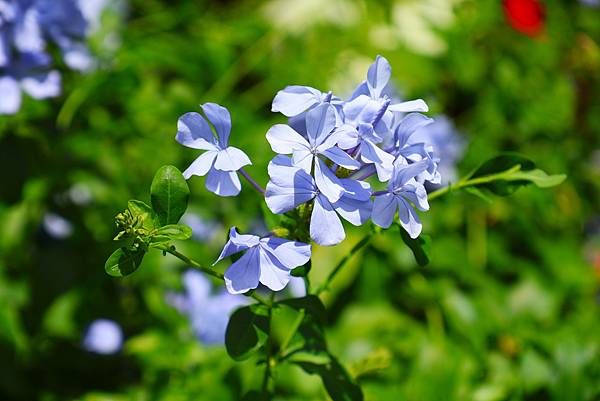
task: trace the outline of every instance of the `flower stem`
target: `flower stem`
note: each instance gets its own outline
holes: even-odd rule
[[[260,186],[245,170],[244,168],[240,168],[239,172],[255,189],[259,192],[264,195],[265,191],[265,189]]]
[[[196,261],[177,251],[174,246],[163,245],[156,248],[173,255],[185,263],[194,267],[211,276],[220,280],[224,281],[224,275],[208,267],[202,265]],[[255,293],[252,290],[244,294],[254,299],[258,302],[271,308],[272,303],[264,299]]]
[[[273,304],[275,293],[273,290],[270,295],[270,298],[268,310],[268,323],[267,342],[265,348],[266,357],[265,368],[262,385],[262,392],[267,395],[269,394],[269,380],[272,375],[272,368],[274,368],[276,361],[272,356],[273,347],[271,330],[272,326],[272,314]]]

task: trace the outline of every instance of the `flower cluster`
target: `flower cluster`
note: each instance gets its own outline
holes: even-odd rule
[[[400,223],[413,239],[420,234],[422,227],[414,208],[428,210],[427,195],[423,183],[441,183],[441,178],[437,168],[439,159],[428,143],[411,141],[412,133],[433,121],[419,113],[429,109],[423,100],[396,102],[386,94],[392,68],[384,57],[378,56],[368,71],[366,80],[361,83],[346,102],[330,93],[323,93],[311,87],[291,86],[279,92],[273,102],[272,110],[289,117],[289,125],[277,124],[268,131],[267,138],[273,150],[278,154],[269,165],[269,181],[265,195],[268,206],[273,213],[285,213],[304,203],[311,202],[310,237],[319,245],[336,245],[346,237],[340,217],[355,225],[361,225],[370,219],[376,224],[385,228],[390,226],[397,210]],[[373,185],[387,185],[387,189],[376,191],[365,180],[373,175],[377,179]]]
[[[14,114],[19,110],[23,91],[33,98],[40,99],[54,97],[60,95],[60,73],[52,67],[52,59],[48,53],[49,47],[55,46],[60,50],[65,64],[70,68],[80,70],[89,70],[93,65],[94,61],[84,42],[90,25],[101,10],[101,5],[107,0],[0,0],[0,94],[0,114]]]
[[[205,150],[183,173],[185,178],[207,175],[206,186],[209,191],[222,196],[235,196],[242,190],[238,172],[263,194],[268,207],[274,214],[284,214],[300,207],[309,233],[311,239],[319,245],[330,246],[340,243],[346,236],[341,218],[358,227],[369,220],[384,228],[390,227],[397,212],[399,223],[413,239],[418,237],[423,227],[415,209],[425,212],[429,208],[425,184],[439,185],[442,181],[438,166],[440,160],[431,143],[414,139],[413,134],[434,121],[418,112],[429,111],[423,100],[400,102],[389,96],[390,65],[384,57],[378,56],[367,72],[367,77],[345,101],[329,92],[323,92],[307,86],[289,86],[278,92],[273,101],[272,110],[288,117],[288,124],[277,124],[268,130],[266,138],[276,155],[268,165],[269,181],[264,191],[242,168],[252,162],[242,150],[228,145],[232,119],[226,108],[212,103],[201,105],[203,113],[187,113],[179,119],[176,140],[184,146]],[[311,254],[310,245],[272,236],[261,238],[251,235],[241,235],[232,227],[229,240],[217,262],[228,256],[246,249],[245,254],[228,268],[225,274],[226,287],[232,293],[241,293],[257,287],[260,283],[276,291],[283,289],[289,281],[291,269],[307,263]]]

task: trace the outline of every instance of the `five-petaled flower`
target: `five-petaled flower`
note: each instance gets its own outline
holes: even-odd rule
[[[175,139],[184,146],[208,151],[200,156],[182,173],[187,180],[193,175],[202,176],[207,175],[205,186],[209,191],[221,196],[237,196],[241,189],[241,184],[236,172],[246,165],[252,164],[247,155],[239,149],[228,145],[231,128],[231,119],[229,111],[225,108],[214,103],[206,103],[201,106],[207,119],[197,112],[189,112],[180,117],[178,121],[178,131]],[[215,133],[211,128],[207,120],[214,126]]]
[[[291,279],[290,274],[291,270],[308,262],[311,256],[311,245],[272,236],[261,238],[254,235],[243,235],[238,233],[234,226],[230,230],[229,239],[217,260],[214,264],[231,255],[244,251],[246,252],[226,270],[224,277],[227,290],[233,294],[244,293],[252,289],[258,288],[259,282],[274,291],[281,291]]]

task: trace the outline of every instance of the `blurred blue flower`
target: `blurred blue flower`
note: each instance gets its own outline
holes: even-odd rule
[[[334,202],[326,194],[321,192],[316,180],[302,169],[293,166],[290,158],[281,155],[274,158],[270,163],[268,169],[270,180],[266,187],[265,198],[267,205],[272,212],[278,214],[284,213],[314,199],[310,225],[310,237],[319,245],[329,246],[339,244],[345,237],[345,232],[338,214],[354,225],[362,225],[369,219],[371,212],[371,196],[370,185],[362,181],[350,179],[338,179],[344,194]]]
[[[85,333],[83,342],[83,346],[87,351],[105,355],[117,353],[121,349],[123,342],[123,333],[121,328],[115,321],[107,319],[98,319],[91,323]]]
[[[218,235],[221,230],[222,226],[217,222],[208,220],[199,215],[194,213],[188,212],[182,216],[182,223],[188,226],[192,229],[192,238],[200,242],[208,242],[214,239],[216,235]]]
[[[585,6],[592,7],[600,7],[600,0],[580,0],[580,3]]]
[[[466,143],[464,137],[458,132],[450,119],[442,114],[434,117],[432,123],[424,125],[416,129],[408,142],[411,144],[422,142],[430,146],[433,150],[437,163],[437,169],[441,176],[441,180],[428,180],[433,184],[439,184],[446,185],[451,182],[456,181],[457,175],[456,164],[462,157],[466,147]]]
[[[183,294],[167,294],[168,302],[180,312],[188,317],[195,336],[203,343],[207,345],[218,345],[224,343],[225,333],[230,314],[238,307],[247,303],[246,297],[239,295],[234,295],[222,290],[216,293],[212,293],[212,287],[209,279],[198,271],[190,269],[183,274],[183,283],[185,291]]]
[[[61,51],[65,64],[71,68],[84,71],[94,67],[94,60],[85,43],[90,21],[98,18],[97,14],[101,12],[105,0],[0,0],[0,94],[0,114],[14,114],[20,109],[23,90],[34,99],[41,99],[58,96],[60,92],[60,76],[58,72],[51,69],[52,61],[47,52],[49,44],[57,46]],[[82,10],[83,4],[85,4],[86,16]]]
[[[44,215],[42,223],[45,232],[51,237],[57,239],[66,239],[72,234],[73,230],[73,224],[64,218],[54,213],[49,212]]]
[[[429,209],[427,198],[427,193],[423,185],[416,181],[414,178],[425,170],[428,165],[424,162],[420,162],[412,164],[406,164],[402,158],[398,158],[394,164],[394,169],[392,177],[388,185],[388,189],[381,194],[376,194],[373,207],[372,219],[375,224],[384,228],[388,228],[392,223],[396,211],[398,211],[399,221],[402,227],[407,231],[411,238],[417,238],[421,232],[422,226],[418,216],[411,205],[411,203],[416,206],[419,210],[424,211]]]
[[[240,235],[234,226],[230,230],[229,242],[228,240],[215,264],[229,256],[244,251],[246,252],[225,271],[225,283],[228,291],[233,294],[239,294],[258,287],[259,282],[274,291],[280,291],[289,283],[291,270],[308,262],[311,256],[311,245],[276,237],[267,237],[261,238],[254,235]]]
[[[214,103],[206,103],[201,106],[206,118],[195,112],[186,113],[178,119],[178,131],[176,137],[177,142],[187,147],[208,151],[200,156],[182,173],[187,180],[193,175],[202,176],[207,175],[205,186],[209,191],[221,196],[235,196],[239,194],[242,186],[236,172],[246,165],[252,164],[247,155],[239,149],[228,145],[231,128],[231,119],[229,111],[225,108]],[[212,130],[208,122],[213,125],[216,135]]]
[[[60,92],[61,77],[58,71],[48,70],[50,63],[49,57],[44,53],[21,53],[17,58],[13,59],[11,63],[4,68],[0,68],[0,94],[0,114],[14,114],[20,109],[22,98],[22,90],[30,96],[35,99],[42,99],[59,96]]]

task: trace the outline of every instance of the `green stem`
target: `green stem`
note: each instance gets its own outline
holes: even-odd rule
[[[505,176],[507,176],[520,170],[521,166],[517,165],[512,168],[508,170],[499,173],[488,175],[483,176],[470,179],[465,178],[461,179],[456,183],[452,184],[440,189],[433,192],[428,195],[428,200],[430,201],[456,190],[466,187],[476,185],[483,184],[491,182],[498,180],[510,178]]]
[[[181,260],[185,263],[190,265],[213,277],[218,279],[224,281],[224,275],[208,267],[202,265],[194,260],[179,252],[175,248],[171,246],[166,245],[163,245],[155,247],[176,257]],[[246,296],[250,296],[258,302],[269,307],[270,308],[273,303],[266,300],[258,295],[252,290],[245,294]]]
[[[324,282],[316,289],[314,294],[318,296],[320,294],[328,289],[331,282],[339,272],[352,257],[355,254],[369,243],[374,232],[370,232],[361,239],[351,250],[335,267],[329,274]]]
[[[272,314],[273,304],[275,293],[273,290],[270,295],[269,305],[268,310],[268,324],[267,341],[265,349],[266,357],[265,369],[263,378],[262,387],[262,393],[268,395],[269,393],[269,380],[272,375],[272,369],[275,365],[275,361],[272,357],[272,351],[273,347],[271,331],[272,325]]]

